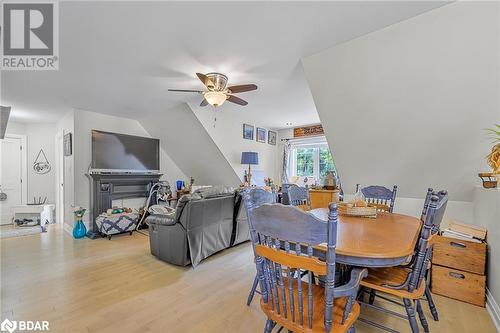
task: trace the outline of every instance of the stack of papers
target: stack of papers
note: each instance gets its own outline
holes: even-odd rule
[[[485,242],[487,233],[487,229],[481,227],[465,224],[459,223],[455,221],[450,221],[448,228],[447,228],[442,231],[442,236],[463,240],[479,243]]]

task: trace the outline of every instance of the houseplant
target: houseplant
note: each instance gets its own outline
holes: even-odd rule
[[[488,164],[491,168],[493,172],[483,173],[479,173],[478,175],[481,179],[483,183],[483,188],[496,188],[498,184],[498,180],[500,179],[500,125],[496,123],[494,128],[485,129],[490,133],[493,140],[494,145],[492,148],[491,153],[487,155],[486,160]]]
[[[76,221],[73,230],[73,235],[75,239],[84,238],[87,232],[85,225],[82,220],[84,215],[85,215],[86,209],[81,207],[75,207],[74,212],[75,217]]]
[[[500,124],[495,124],[494,128],[487,129],[487,130],[491,135],[494,144],[495,144],[492,148],[491,152],[486,158],[487,162],[492,169],[492,172],[498,176],[500,173]]]

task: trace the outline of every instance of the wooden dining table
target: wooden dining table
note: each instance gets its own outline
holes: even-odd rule
[[[339,215],[337,231],[336,256],[336,262],[352,266],[371,267],[388,267],[400,265],[408,261],[409,257],[414,253],[415,246],[419,236],[422,223],[418,218],[396,213],[380,212],[376,218],[359,217]],[[326,208],[319,208],[308,211],[319,219],[327,221],[329,210]],[[315,250],[326,251],[326,244],[317,246]]]

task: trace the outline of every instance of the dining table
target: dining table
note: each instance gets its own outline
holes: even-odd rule
[[[357,216],[350,216],[339,214],[337,228],[336,258],[336,262],[352,266],[371,267],[388,267],[397,266],[408,262],[409,258],[413,255],[416,243],[418,240],[422,224],[421,219],[403,214],[384,212],[378,212],[376,218],[361,217]],[[319,208],[308,211],[319,219],[328,221],[329,208]],[[321,244],[315,247],[315,250],[327,252],[326,244]]]

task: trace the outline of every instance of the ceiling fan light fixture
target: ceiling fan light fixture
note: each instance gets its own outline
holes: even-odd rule
[[[220,106],[226,101],[227,97],[225,93],[224,92],[216,91],[209,91],[204,93],[204,97],[208,103],[212,105],[213,106]]]

